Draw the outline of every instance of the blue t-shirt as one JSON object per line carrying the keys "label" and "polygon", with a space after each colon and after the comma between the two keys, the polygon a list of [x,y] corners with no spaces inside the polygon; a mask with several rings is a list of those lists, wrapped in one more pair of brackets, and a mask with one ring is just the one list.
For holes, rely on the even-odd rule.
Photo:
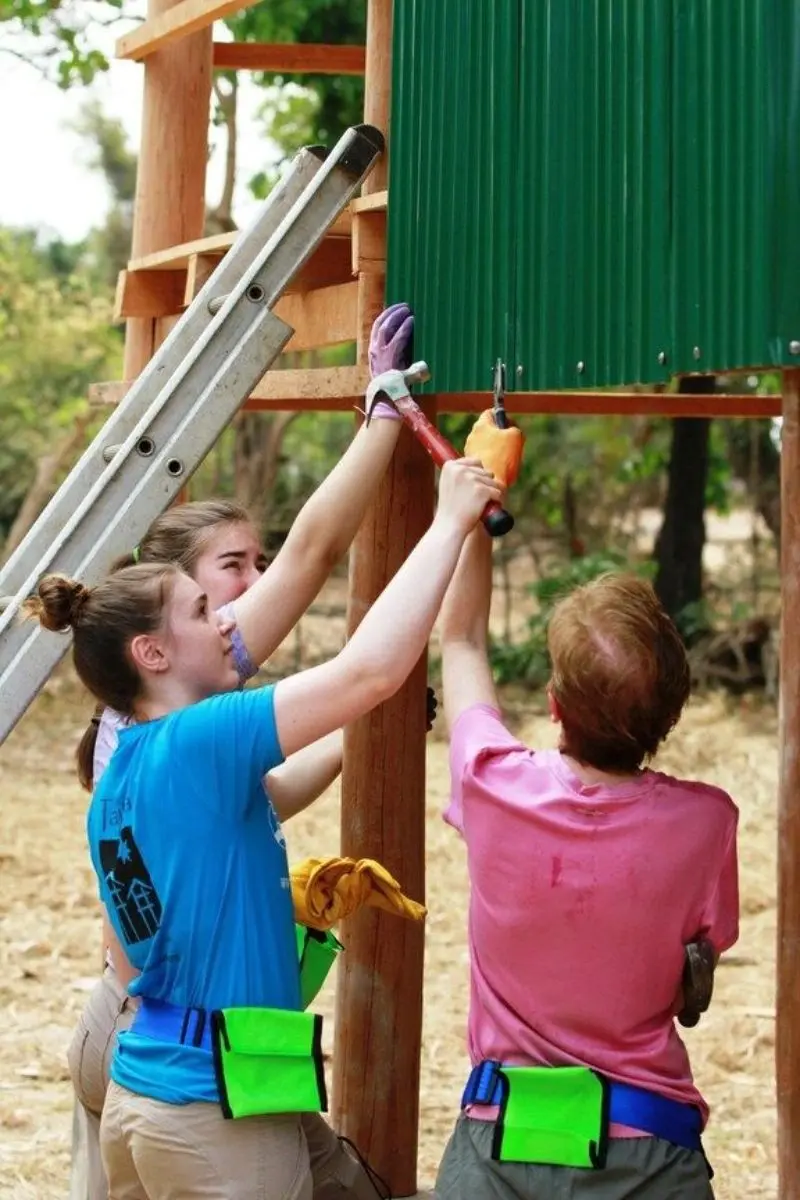
{"label": "blue t-shirt", "polygon": [[[159,719],[120,730],[119,745],[93,795],[88,817],[88,840],[103,903],[132,965],[142,973],[130,985],[131,994],[209,1010],[237,1006],[264,1006],[295,1010],[302,1009],[289,872],[282,829],[262,782],[264,774],[283,761],[274,718],[274,688],[269,687],[213,697]],[[113,1080],[132,1091],[174,1104],[219,1100],[210,1051],[190,1046],[166,1044],[128,1032],[121,1034],[111,1070]]]}

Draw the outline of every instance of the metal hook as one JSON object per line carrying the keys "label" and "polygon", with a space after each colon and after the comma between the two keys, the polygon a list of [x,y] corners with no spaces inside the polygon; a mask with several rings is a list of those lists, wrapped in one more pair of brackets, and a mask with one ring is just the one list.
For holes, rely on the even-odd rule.
{"label": "metal hook", "polygon": [[493,375],[493,408],[495,424],[499,428],[504,429],[509,427],[509,423],[505,408],[506,372],[506,365],[499,357],[495,365]]}

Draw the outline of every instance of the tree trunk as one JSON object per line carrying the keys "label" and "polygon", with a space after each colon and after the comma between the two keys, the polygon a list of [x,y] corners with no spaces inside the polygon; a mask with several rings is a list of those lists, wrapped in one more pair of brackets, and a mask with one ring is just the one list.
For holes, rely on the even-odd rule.
{"label": "tree trunk", "polygon": [[56,447],[52,453],[39,458],[34,479],[18,511],[3,548],[4,557],[8,558],[27,534],[55,492],[57,478],[62,468],[71,462],[82,447],[86,428],[90,415],[88,411],[77,417],[72,430]]}
{"label": "tree trunk", "polygon": [[283,438],[290,425],[299,414],[295,412],[279,412],[272,414],[240,413],[235,426],[234,473],[236,497],[239,502],[252,511],[255,517],[266,525],[271,504],[271,499],[279,466]]}
{"label": "tree trunk", "polygon": [[[702,558],[705,539],[705,494],[708,470],[710,422],[708,418],[680,417],[672,421],[672,442],[662,526],[656,540],[654,555],[658,565],[654,588],[665,610],[676,620],[689,606],[698,604],[702,598]],[[707,395],[714,393],[714,376],[686,377],[680,381],[679,389],[682,394]]]}

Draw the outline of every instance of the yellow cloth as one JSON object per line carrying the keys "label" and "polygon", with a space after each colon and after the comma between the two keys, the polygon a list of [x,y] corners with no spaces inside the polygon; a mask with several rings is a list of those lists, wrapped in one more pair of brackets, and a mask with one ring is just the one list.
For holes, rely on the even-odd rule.
{"label": "yellow cloth", "polygon": [[398,883],[381,864],[373,860],[331,857],[323,859],[307,859],[291,868],[290,873],[295,916],[298,922],[316,930],[325,931],[366,904],[418,922],[427,914],[425,907],[405,896]]}
{"label": "yellow cloth", "polygon": [[512,425],[505,429],[499,429],[495,423],[493,409],[483,411],[472,428],[465,442],[465,456],[478,458],[486,470],[490,471],[503,487],[510,487],[517,479],[520,468],[525,438],[523,432],[517,427]]}

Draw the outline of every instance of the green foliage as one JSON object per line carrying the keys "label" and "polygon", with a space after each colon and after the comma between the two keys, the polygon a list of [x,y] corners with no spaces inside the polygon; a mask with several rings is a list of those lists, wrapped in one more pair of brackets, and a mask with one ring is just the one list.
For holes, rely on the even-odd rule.
{"label": "green foliage", "polygon": [[648,578],[652,577],[652,564],[631,562],[624,554],[607,551],[575,558],[531,585],[528,589],[537,603],[536,613],[529,619],[525,637],[518,642],[510,643],[491,640],[490,656],[497,683],[522,683],[532,687],[542,686],[549,678],[550,662],[547,646],[547,628],[554,608],[558,601],[576,588],[610,571],[628,570]]}
{"label": "green foliage", "polygon": [[[318,143],[332,146],[347,127],[363,120],[363,79],[352,77],[302,75],[294,81],[301,86],[285,87],[288,77],[265,73],[254,78],[267,90],[261,114],[270,137],[288,157],[304,145]],[[273,43],[364,44],[366,33],[366,5],[363,0],[270,0],[269,4],[259,4],[225,21],[236,40]],[[266,195],[275,181],[269,173],[259,173],[249,184],[257,198]]]}
{"label": "green foliage", "polygon": [[[33,233],[0,229],[0,390],[3,400],[0,410],[0,531],[6,533],[33,478],[38,458],[52,450],[85,407],[88,387],[94,381],[119,377],[120,341],[110,326],[111,312],[109,299],[98,297],[74,257],[75,247],[40,247]],[[54,260],[61,269],[53,271]]]}
{"label": "green foliage", "polygon": [[[93,43],[93,35],[98,25],[111,25],[130,13],[132,7],[124,0],[0,0],[0,50],[28,61],[62,88],[90,84],[97,74],[108,70],[109,60]],[[135,11],[141,12],[141,6],[137,4]]]}

